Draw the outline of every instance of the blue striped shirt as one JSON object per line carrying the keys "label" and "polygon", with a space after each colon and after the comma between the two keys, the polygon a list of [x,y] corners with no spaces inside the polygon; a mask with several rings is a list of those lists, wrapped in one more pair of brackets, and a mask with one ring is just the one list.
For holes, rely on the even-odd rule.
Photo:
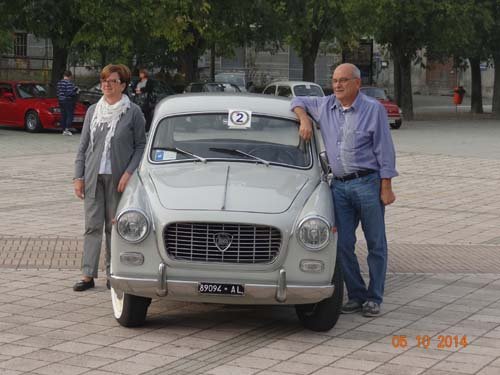
{"label": "blue striped shirt", "polygon": [[389,127],[387,113],[383,105],[376,100],[359,92],[350,109],[344,110],[334,95],[322,97],[297,97],[292,100],[291,105],[292,110],[296,107],[302,107],[319,125],[333,174],[340,177],[357,171],[369,169],[378,171],[381,178],[392,178],[398,175],[395,166],[395,151]]}
{"label": "blue striped shirt", "polygon": [[71,80],[67,79],[63,79],[59,81],[58,82],[56,87],[57,93],[57,97],[59,101],[63,101],[68,99],[72,99],[76,96],[77,92],[77,88],[76,86]]}

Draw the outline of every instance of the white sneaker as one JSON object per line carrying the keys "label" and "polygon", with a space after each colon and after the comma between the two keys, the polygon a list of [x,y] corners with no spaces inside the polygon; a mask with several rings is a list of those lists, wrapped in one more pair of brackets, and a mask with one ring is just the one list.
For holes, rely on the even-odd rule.
{"label": "white sneaker", "polygon": [[66,129],[65,129],[62,134],[66,136],[71,136],[73,135],[72,132]]}

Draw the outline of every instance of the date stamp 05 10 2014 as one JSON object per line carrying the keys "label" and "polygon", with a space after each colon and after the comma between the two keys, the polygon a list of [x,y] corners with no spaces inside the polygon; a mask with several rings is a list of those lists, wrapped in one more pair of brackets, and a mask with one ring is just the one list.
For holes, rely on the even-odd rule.
{"label": "date stamp 05 10 2014", "polygon": [[[442,349],[461,348],[465,348],[468,344],[466,335],[462,336],[454,335],[456,336],[448,335],[439,335],[436,337],[431,337],[427,335],[415,336],[416,344],[417,347],[425,349]],[[391,343],[394,348],[404,348],[408,347],[408,336],[402,335],[394,335],[392,338]]]}

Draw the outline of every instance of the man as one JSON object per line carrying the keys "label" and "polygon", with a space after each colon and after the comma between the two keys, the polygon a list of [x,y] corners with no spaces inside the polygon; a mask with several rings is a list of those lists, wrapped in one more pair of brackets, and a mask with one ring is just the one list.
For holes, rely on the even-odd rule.
{"label": "man", "polygon": [[[319,124],[332,171],[334,176],[331,187],[334,201],[335,217],[338,234],[338,251],[348,293],[349,300],[342,308],[342,313],[352,313],[362,311],[364,316],[370,317],[379,315],[383,296],[387,263],[387,246],[384,215],[386,206],[396,201],[392,190],[391,179],[398,175],[395,166],[395,152],[389,128],[387,114],[384,108],[377,100],[368,97],[358,91],[361,85],[360,70],[353,64],[341,64],[335,69],[332,79],[333,95],[322,97],[296,97],[290,105],[300,121],[299,135],[307,141],[312,135],[312,123],[308,114]],[[368,249],[367,261],[369,269],[370,282],[367,288],[361,274],[355,251],[356,229],[360,221],[362,226]]]}
{"label": "man", "polygon": [[57,95],[61,112],[61,126],[63,130],[63,135],[71,136],[72,134],[69,128],[71,127],[73,120],[74,109],[76,101],[76,97],[78,89],[75,85],[72,80],[72,72],[68,70],[63,73],[63,80],[58,81],[56,89],[57,89]]}

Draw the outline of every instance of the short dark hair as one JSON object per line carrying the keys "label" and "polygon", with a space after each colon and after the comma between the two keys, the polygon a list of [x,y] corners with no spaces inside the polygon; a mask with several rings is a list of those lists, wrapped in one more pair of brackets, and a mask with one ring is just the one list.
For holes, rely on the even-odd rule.
{"label": "short dark hair", "polygon": [[117,73],[121,82],[121,83],[125,83],[125,86],[124,91],[125,91],[129,84],[131,79],[131,73],[130,69],[126,66],[122,64],[109,64],[103,68],[100,74],[100,78],[103,80],[107,79],[112,73]]}
{"label": "short dark hair", "polygon": [[63,76],[66,77],[70,77],[72,76],[72,72],[70,70],[66,70],[63,72]]}

